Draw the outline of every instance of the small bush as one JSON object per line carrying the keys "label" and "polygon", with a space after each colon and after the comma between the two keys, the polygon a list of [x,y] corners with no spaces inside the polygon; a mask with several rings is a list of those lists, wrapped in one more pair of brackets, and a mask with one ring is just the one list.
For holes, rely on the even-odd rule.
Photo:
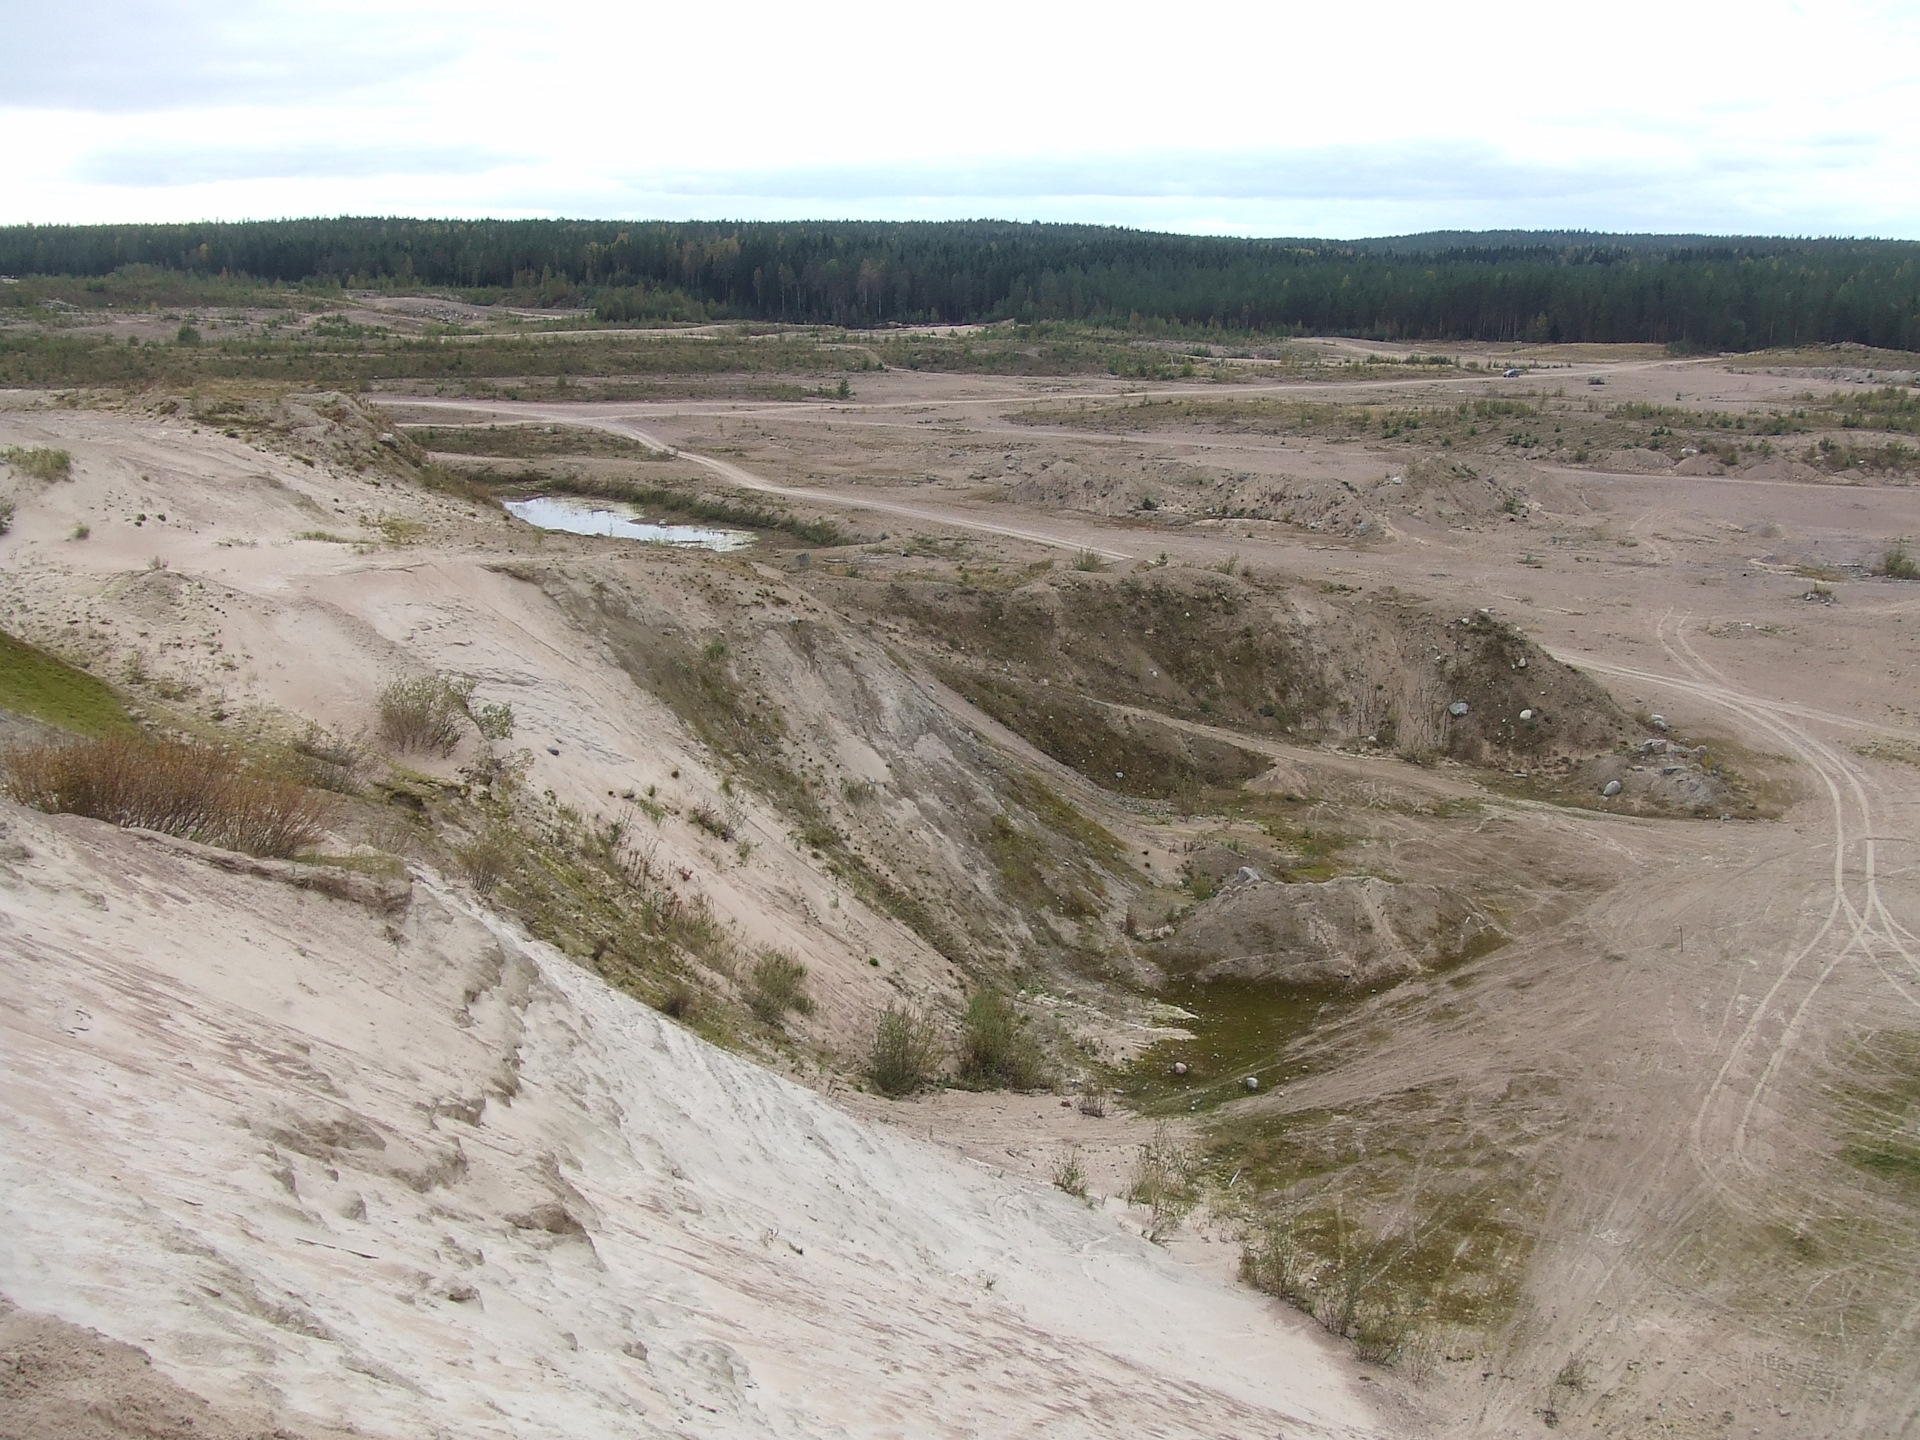
{"label": "small bush", "polygon": [[200,331],[195,327],[189,324],[182,324],[176,334],[176,343],[181,346],[198,346],[201,342],[202,337]]}
{"label": "small bush", "polygon": [[516,718],[511,704],[503,702],[482,705],[470,715],[483,738],[494,741],[504,741],[512,738],[516,728]]}
{"label": "small bush", "polygon": [[960,1077],[965,1083],[982,1088],[1034,1089],[1044,1083],[1044,1058],[1039,1046],[1027,1030],[1010,1002],[995,991],[979,990],[970,998],[965,1018],[960,1057]]}
{"label": "small bush", "polygon": [[1875,574],[1888,578],[1907,580],[1920,579],[1920,561],[1916,561],[1904,542],[1899,542],[1888,548],[1874,570]]}
{"label": "small bush", "polygon": [[1158,1243],[1172,1233],[1197,1204],[1198,1192],[1192,1157],[1174,1141],[1169,1131],[1163,1126],[1139,1150],[1127,1195],[1129,1202],[1148,1206],[1150,1213],[1148,1237]]}
{"label": "small bush", "polygon": [[469,678],[438,672],[391,682],[380,691],[377,700],[380,735],[400,751],[423,751],[444,756],[450,754],[460,740],[462,722],[470,718],[469,709],[475,682]]}
{"label": "small bush", "polygon": [[455,850],[455,858],[461,872],[478,893],[489,894],[509,874],[522,855],[524,847],[509,826],[495,824]]}
{"label": "small bush", "polygon": [[319,795],[283,775],[266,774],[247,766],[231,752],[198,743],[153,740],[130,731],[118,731],[94,740],[21,746],[0,755],[0,785],[11,798],[47,812],[75,814],[265,856],[286,857],[312,845],[321,836],[325,805]]}
{"label": "small bush", "polygon": [[779,952],[768,952],[751,970],[746,993],[747,1004],[757,1018],[771,1026],[780,1026],[788,1012],[809,1015],[816,1009],[813,1001],[805,992],[806,966]]}
{"label": "small bush", "polygon": [[1083,1200],[1088,1197],[1087,1179],[1078,1149],[1070,1149],[1062,1155],[1056,1163],[1052,1176],[1052,1183],[1066,1193]]}
{"label": "small bush", "polygon": [[689,812],[688,819],[696,827],[722,841],[732,841],[737,831],[727,816],[710,804],[703,803]]}
{"label": "small bush", "polygon": [[0,498],[0,535],[6,534],[11,528],[16,508],[13,501]]}
{"label": "small bush", "polygon": [[1077,554],[1072,567],[1075,571],[1090,572],[1104,572],[1111,568],[1109,563],[1097,553],[1089,549],[1083,549]]}
{"label": "small bush", "polygon": [[366,753],[356,743],[312,724],[304,735],[292,742],[289,748],[289,767],[293,777],[309,787],[345,794],[357,794],[367,761]]}
{"label": "small bush", "polygon": [[877,1022],[868,1058],[867,1073],[877,1090],[890,1097],[898,1098],[914,1093],[929,1084],[937,1073],[941,1060],[941,1048],[937,1032],[930,1018],[889,1005]]}
{"label": "small bush", "polygon": [[1104,1118],[1109,1114],[1110,1104],[1110,1096],[1108,1090],[1096,1085],[1085,1088],[1080,1095],[1077,1106],[1079,1113],[1090,1118]]}
{"label": "small bush", "polygon": [[11,447],[0,453],[0,458],[24,474],[45,481],[62,481],[71,478],[72,462],[70,453],[64,449]]}

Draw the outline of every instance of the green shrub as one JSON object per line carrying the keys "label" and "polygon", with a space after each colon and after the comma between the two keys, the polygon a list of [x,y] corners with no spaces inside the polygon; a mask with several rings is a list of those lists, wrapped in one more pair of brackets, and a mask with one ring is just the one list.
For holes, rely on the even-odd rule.
{"label": "green shrub", "polygon": [[1035,1089],[1044,1083],[1045,1063],[1043,1053],[1010,1002],[997,992],[983,989],[971,996],[965,1016],[960,1055],[960,1077],[963,1082],[981,1088]]}
{"label": "green shrub", "polygon": [[450,754],[460,739],[462,723],[470,718],[469,707],[476,682],[468,678],[439,672],[393,681],[379,692],[377,703],[380,736],[400,751],[423,751],[444,756]]}
{"label": "green shrub", "polygon": [[288,778],[251,769],[230,751],[195,743],[152,740],[133,731],[116,731],[94,740],[21,746],[0,755],[0,788],[17,801],[51,813],[68,813],[156,831],[255,855],[286,857],[312,845],[321,835],[324,806],[321,796]]}
{"label": "green shrub", "polygon": [[504,824],[493,824],[455,851],[455,858],[461,872],[478,893],[489,894],[520,860],[525,848],[512,828]]}
{"label": "green shrub", "polygon": [[516,719],[512,706],[505,702],[485,704],[469,713],[481,735],[488,740],[503,741],[512,738],[516,727]]}
{"label": "green shrub", "polygon": [[816,1008],[813,1001],[805,992],[806,966],[775,950],[767,953],[751,970],[746,992],[748,1006],[757,1018],[771,1026],[781,1026],[788,1011],[810,1016]]}
{"label": "green shrub", "polygon": [[10,500],[0,499],[0,535],[6,534],[10,529],[15,513],[15,504]]}
{"label": "green shrub", "polygon": [[912,1094],[930,1083],[938,1071],[941,1059],[941,1048],[937,1032],[930,1018],[905,1009],[889,1006],[878,1019],[868,1057],[867,1074],[880,1093],[896,1098]]}

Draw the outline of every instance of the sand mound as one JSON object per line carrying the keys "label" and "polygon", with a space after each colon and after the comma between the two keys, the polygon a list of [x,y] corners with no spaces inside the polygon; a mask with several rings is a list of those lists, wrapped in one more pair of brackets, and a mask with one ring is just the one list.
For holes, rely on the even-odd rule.
{"label": "sand mound", "polygon": [[[289,874],[212,867],[197,849],[7,807],[0,874],[0,1291],[20,1306],[107,1337],[81,1369],[109,1390],[139,1362],[107,1341],[141,1346],[158,1376],[140,1401],[166,1414],[138,1434],[172,1435],[175,1413],[224,1438],[217,1412],[260,1416],[260,1426],[384,1436],[1181,1434],[1365,1434],[1365,1416],[1298,1317],[1183,1267],[1100,1211],[846,1116],[819,1097],[698,1039],[484,915],[423,871],[402,914],[298,885]],[[90,1410],[67,1365],[14,1366],[7,1404]],[[8,1333],[10,1354],[44,1354],[42,1340]]]}
{"label": "sand mound", "polygon": [[1430,885],[1397,884],[1369,876],[1339,878],[1316,884],[1285,884],[1257,878],[1248,870],[1213,898],[1199,905],[1168,946],[1175,965],[1185,962],[1203,979],[1242,978],[1305,986],[1364,986],[1400,979],[1483,944],[1497,932],[1491,917],[1471,902]]}

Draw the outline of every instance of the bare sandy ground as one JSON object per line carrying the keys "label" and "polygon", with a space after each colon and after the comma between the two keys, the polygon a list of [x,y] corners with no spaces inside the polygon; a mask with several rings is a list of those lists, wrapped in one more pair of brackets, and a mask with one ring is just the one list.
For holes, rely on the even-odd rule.
{"label": "bare sandy ground", "polygon": [[781,1434],[844,1435],[1377,1434],[1325,1346],[1271,1303],[1180,1264],[1124,1226],[1052,1189],[972,1165],[889,1127],[854,1121],[810,1092],[703,1043],[419,876],[403,909],[385,913],[210,867],[191,846],[9,809],[0,919],[7,929],[2,1286],[15,1304],[144,1348],[162,1373],[234,1418],[371,1435]]}

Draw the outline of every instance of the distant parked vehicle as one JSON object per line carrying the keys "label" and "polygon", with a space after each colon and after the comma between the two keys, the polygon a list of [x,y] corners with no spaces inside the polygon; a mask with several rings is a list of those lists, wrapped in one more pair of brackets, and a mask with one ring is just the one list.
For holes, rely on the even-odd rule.
{"label": "distant parked vehicle", "polygon": [[1517,368],[1510,367],[1503,372],[1503,378],[1519,378],[1522,372]]}

